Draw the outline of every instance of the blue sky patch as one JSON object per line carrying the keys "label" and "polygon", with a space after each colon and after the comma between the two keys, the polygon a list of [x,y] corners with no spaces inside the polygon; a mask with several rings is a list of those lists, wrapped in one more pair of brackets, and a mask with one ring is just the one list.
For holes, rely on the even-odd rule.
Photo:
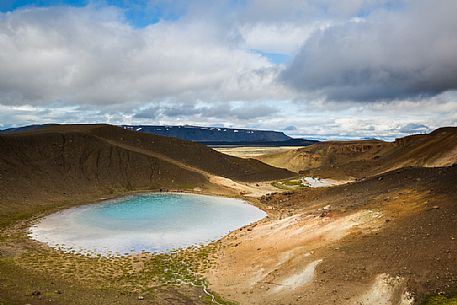
{"label": "blue sky patch", "polygon": [[0,11],[5,12],[14,10],[20,8],[33,6],[42,7],[62,5],[69,6],[84,6],[88,4],[88,0],[31,0],[4,0],[0,2]]}
{"label": "blue sky patch", "polygon": [[141,28],[158,22],[162,19],[175,20],[179,18],[179,14],[166,8],[164,3],[159,3],[152,6],[148,0],[139,0],[135,1],[121,0],[89,1],[91,0],[2,0],[0,3],[0,12],[6,12],[29,7],[46,7],[59,6],[82,7],[90,4],[99,5],[107,5],[117,7],[121,9],[129,23],[134,27]]}
{"label": "blue sky patch", "polygon": [[259,50],[257,50],[253,49],[252,51],[267,58],[271,63],[276,64],[284,64],[288,63],[291,58],[291,56],[290,54],[280,53],[276,53],[266,52]]}

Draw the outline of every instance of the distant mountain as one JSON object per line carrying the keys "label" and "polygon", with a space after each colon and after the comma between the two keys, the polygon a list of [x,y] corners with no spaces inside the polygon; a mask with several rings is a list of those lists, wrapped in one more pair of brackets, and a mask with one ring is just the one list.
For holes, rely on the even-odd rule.
{"label": "distant mountain", "polygon": [[[199,142],[206,142],[210,143],[217,142],[274,142],[291,140],[292,138],[281,132],[263,130],[241,129],[237,129],[217,127],[203,127],[186,125],[180,126],[154,125],[120,125],[125,129],[151,134],[172,137],[184,140]],[[0,133],[16,133],[29,131],[57,125],[55,124],[43,124],[41,125],[32,125],[15,128],[11,128],[0,131]]]}
{"label": "distant mountain", "polygon": [[[292,138],[281,132],[275,131],[247,129],[240,129],[216,127],[203,127],[186,125],[180,126],[156,125],[121,125],[122,129],[156,135],[171,137],[200,143],[209,146],[307,146],[320,142],[316,140],[311,140]],[[0,133],[8,134],[15,133],[23,133],[46,128],[60,126],[57,124],[37,124],[20,127],[0,130]]]}
{"label": "distant mountain", "polygon": [[284,141],[293,139],[281,132],[261,130],[224,128],[220,127],[203,127],[186,125],[180,126],[140,125],[122,125],[123,128],[136,131],[158,135],[172,137],[197,142],[263,142]]}
{"label": "distant mountain", "polygon": [[0,130],[0,133],[14,133],[25,132],[43,128],[54,126],[56,126],[59,124],[33,124],[35,125],[30,125],[14,128],[10,128],[2,130]]}

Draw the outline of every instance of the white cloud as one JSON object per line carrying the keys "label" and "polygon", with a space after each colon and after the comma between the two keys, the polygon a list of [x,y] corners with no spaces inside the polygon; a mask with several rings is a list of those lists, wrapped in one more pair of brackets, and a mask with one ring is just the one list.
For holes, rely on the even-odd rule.
{"label": "white cloud", "polygon": [[39,104],[44,105],[54,102],[83,105],[132,104],[170,98],[191,101],[201,99],[218,101],[237,100],[253,100],[276,96],[286,91],[274,82],[278,70],[263,57],[234,45],[218,27],[212,27],[203,22],[161,22],[142,29],[135,29],[128,25],[117,11],[111,8],[74,8],[55,7],[26,9],[0,15],[0,67],[0,96],[2,104]]}
{"label": "white cloud", "polygon": [[261,50],[265,52],[291,54],[295,53],[299,48],[309,37],[312,33],[328,26],[330,24],[323,22],[318,22],[311,24],[283,23],[249,23],[243,24],[240,28],[240,32],[245,42],[246,48]]}

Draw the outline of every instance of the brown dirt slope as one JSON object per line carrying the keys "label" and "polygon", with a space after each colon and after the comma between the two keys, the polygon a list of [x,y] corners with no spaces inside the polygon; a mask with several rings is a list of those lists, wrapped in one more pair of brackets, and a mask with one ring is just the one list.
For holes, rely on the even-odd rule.
{"label": "brown dirt slope", "polygon": [[285,208],[299,209],[314,206],[331,205],[328,217],[347,214],[359,209],[374,209],[384,211],[385,223],[380,231],[360,236],[354,235],[342,240],[337,251],[332,251],[318,271],[319,279],[328,282],[357,282],[374,278],[376,274],[386,273],[392,276],[399,276],[405,279],[409,291],[413,293],[418,301],[429,294],[448,293],[453,295],[457,293],[457,249],[456,245],[457,239],[457,166],[450,167],[424,168],[404,168],[382,174],[364,181],[318,190],[307,190],[286,196],[287,200],[283,202],[285,195],[280,195],[272,201]]}
{"label": "brown dirt slope", "polygon": [[[219,254],[217,271],[209,274],[209,281],[214,289],[226,297],[244,304],[340,304],[344,305],[401,304],[390,299],[389,291],[375,285],[375,280],[385,273],[390,279],[389,289],[398,289],[398,296],[406,291],[414,297],[414,304],[421,304],[426,296],[437,294],[455,295],[457,284],[457,203],[457,166],[428,168],[424,167],[402,168],[360,181],[334,187],[317,189],[308,188],[292,192],[264,196],[261,201],[273,211],[277,211],[276,216],[246,230],[233,233],[226,241],[227,246]],[[312,262],[319,262],[312,276],[307,277],[305,272]],[[371,293],[371,301],[361,300]]]}
{"label": "brown dirt slope", "polygon": [[357,178],[372,175],[407,166],[419,166],[430,167],[451,165],[457,162],[457,128],[453,127],[439,128],[428,135],[414,135],[397,139],[393,142],[387,142],[375,140],[359,141],[334,141],[324,142],[303,148],[260,157],[258,159],[271,165],[288,169],[297,172],[302,171],[306,174],[311,174],[339,178],[355,177]]}
{"label": "brown dirt slope", "polygon": [[139,133],[108,125],[57,125],[25,133],[0,135],[0,219],[21,218],[26,217],[33,209],[65,204],[72,201],[76,202],[138,190],[156,190],[160,188],[185,189],[203,186],[208,183],[208,175],[222,176],[241,181],[262,181],[287,177],[293,174],[285,170],[272,167],[256,160],[246,160],[224,155],[202,145],[177,139]]}
{"label": "brown dirt slope", "polygon": [[92,129],[90,133],[110,141],[118,145],[125,145],[130,147],[134,147],[162,155],[185,164],[215,175],[229,178],[234,180],[247,182],[258,181],[263,181],[279,179],[292,176],[290,172],[267,165],[257,160],[249,159],[243,159],[225,155],[198,143],[180,140],[175,138],[152,135],[136,132],[111,126]]}

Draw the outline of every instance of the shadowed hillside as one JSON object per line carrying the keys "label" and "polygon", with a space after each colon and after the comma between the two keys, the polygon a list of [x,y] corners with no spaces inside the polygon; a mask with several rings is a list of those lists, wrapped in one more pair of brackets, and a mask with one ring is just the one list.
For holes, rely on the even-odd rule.
{"label": "shadowed hillside", "polygon": [[[43,208],[52,204],[61,205],[66,202],[79,201],[96,196],[103,196],[137,190],[157,190],[161,188],[180,189],[188,189],[206,186],[209,176],[220,176],[239,181],[263,181],[283,178],[292,175],[288,171],[269,166],[256,160],[247,160],[225,155],[199,144],[176,139],[139,133],[108,125],[60,125],[17,134],[0,135],[0,215],[11,214],[19,210],[23,213],[28,213],[28,206],[43,205]],[[22,217],[20,213],[16,213],[15,217]]]}
{"label": "shadowed hillside", "polygon": [[337,178],[358,177],[363,177],[407,166],[418,166],[431,167],[452,165],[457,162],[457,128],[449,127],[438,129],[427,135],[413,135],[398,139],[393,142],[387,142],[375,140],[357,141],[335,141],[323,142],[296,150],[291,150],[275,154],[262,156],[258,159],[271,165],[286,168],[290,170],[307,174]]}

